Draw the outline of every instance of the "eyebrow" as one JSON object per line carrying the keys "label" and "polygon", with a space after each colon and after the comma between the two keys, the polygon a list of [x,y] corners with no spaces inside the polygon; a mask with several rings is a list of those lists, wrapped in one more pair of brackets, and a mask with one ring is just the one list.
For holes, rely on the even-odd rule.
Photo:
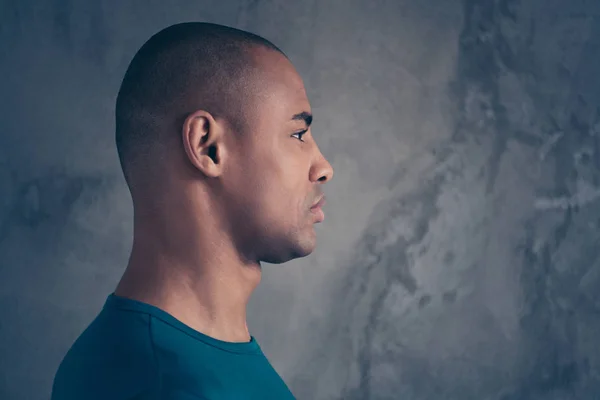
{"label": "eyebrow", "polygon": [[312,114],[306,111],[303,111],[303,112],[293,115],[291,120],[303,120],[308,128],[311,125],[313,117]]}

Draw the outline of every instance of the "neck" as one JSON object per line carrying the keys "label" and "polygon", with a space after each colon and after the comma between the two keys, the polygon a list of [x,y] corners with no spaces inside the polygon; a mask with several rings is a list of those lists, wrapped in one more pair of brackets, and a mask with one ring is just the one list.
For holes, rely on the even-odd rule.
{"label": "neck", "polygon": [[[195,229],[182,232],[180,227],[191,226],[183,221],[179,225],[171,215],[169,224],[154,225],[152,229],[140,221],[135,221],[133,247],[127,268],[115,291],[115,295],[130,298],[153,305],[165,311],[192,328],[216,339],[231,342],[247,342],[251,339],[246,320],[246,310],[249,298],[261,279],[261,263],[243,263],[227,237],[216,237],[213,233],[208,241]],[[178,227],[179,232],[169,232],[168,227]],[[219,230],[205,229],[204,232],[219,232]]]}

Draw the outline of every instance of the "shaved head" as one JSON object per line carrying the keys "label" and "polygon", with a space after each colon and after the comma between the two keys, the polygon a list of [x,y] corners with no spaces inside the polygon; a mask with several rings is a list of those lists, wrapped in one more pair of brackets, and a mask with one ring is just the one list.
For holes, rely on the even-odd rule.
{"label": "shaved head", "polygon": [[[135,55],[126,73],[117,98],[116,113],[116,144],[124,176],[132,196],[134,212],[134,243],[150,242],[177,258],[188,257],[207,264],[209,253],[227,254],[232,265],[256,266],[259,260],[278,264],[310,253],[315,245],[314,223],[320,221],[320,215],[310,208],[322,197],[321,185],[331,178],[332,168],[320,151],[312,134],[313,115],[303,81],[292,63],[275,45],[256,35],[229,27],[206,23],[184,23],[171,26],[152,36]],[[149,244],[140,245],[140,249],[147,251]],[[216,243],[226,248],[209,248]]]}
{"label": "shaved head", "polygon": [[207,111],[214,119],[227,124],[233,134],[242,134],[246,131],[252,106],[249,100],[260,79],[260,68],[252,54],[257,48],[270,50],[285,56],[283,52],[268,40],[248,32],[225,26],[208,23],[192,22],[173,25],[152,36],[135,55],[127,70],[117,97],[116,110],[116,145],[121,166],[130,189],[135,185],[135,169],[147,171],[149,158],[155,160],[161,156],[160,151],[165,151],[167,135],[177,135],[181,130],[181,126],[188,115],[200,109]]}

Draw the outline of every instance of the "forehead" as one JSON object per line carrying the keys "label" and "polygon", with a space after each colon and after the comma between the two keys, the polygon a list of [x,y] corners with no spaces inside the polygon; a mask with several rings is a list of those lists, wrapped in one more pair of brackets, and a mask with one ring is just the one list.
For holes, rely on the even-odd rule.
{"label": "forehead", "polygon": [[257,49],[254,55],[259,67],[260,72],[259,85],[259,91],[263,104],[268,103],[272,111],[278,110],[280,112],[292,115],[303,111],[310,112],[310,104],[306,92],[303,81],[291,62],[284,56],[279,53],[269,49]]}

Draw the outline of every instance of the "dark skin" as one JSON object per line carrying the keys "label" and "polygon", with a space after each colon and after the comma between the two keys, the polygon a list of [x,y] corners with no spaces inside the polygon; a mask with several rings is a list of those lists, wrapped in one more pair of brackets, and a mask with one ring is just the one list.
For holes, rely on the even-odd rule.
{"label": "dark skin", "polygon": [[250,51],[260,72],[253,79],[252,90],[246,100],[247,134],[240,137],[231,133],[231,125],[224,119],[215,117],[205,110],[198,110],[192,113],[179,128],[181,133],[165,143],[165,152],[152,185],[133,194],[134,210],[134,232],[133,247],[127,268],[115,291],[116,295],[131,298],[157,306],[196,330],[217,339],[230,342],[249,342],[250,336],[246,321],[246,310],[249,298],[261,280],[261,261],[278,264],[311,254],[317,245],[314,224],[318,221],[310,208],[322,195],[322,185],[333,177],[333,169],[320,151],[305,120],[296,115],[303,113],[310,114],[311,109],[302,80],[289,60],[271,49],[257,48]]}

